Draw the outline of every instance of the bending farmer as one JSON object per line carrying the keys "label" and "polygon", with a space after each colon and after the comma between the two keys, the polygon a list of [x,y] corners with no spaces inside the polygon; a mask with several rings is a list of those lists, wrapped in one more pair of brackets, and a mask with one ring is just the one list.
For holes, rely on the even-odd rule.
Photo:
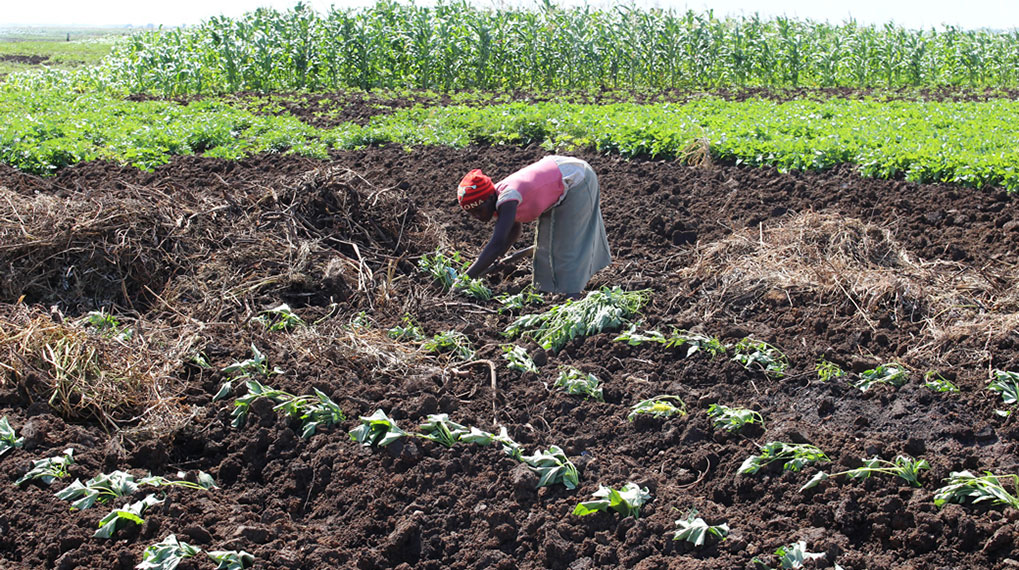
{"label": "bending farmer", "polygon": [[496,221],[492,237],[466,273],[472,278],[480,276],[508,250],[521,234],[521,224],[538,220],[533,257],[533,284],[537,290],[577,297],[595,272],[607,266],[612,261],[600,209],[600,194],[597,176],[586,161],[565,156],[548,156],[512,174],[496,184],[479,170],[471,170],[460,183],[457,196],[460,206],[476,219],[486,222],[495,217]]}

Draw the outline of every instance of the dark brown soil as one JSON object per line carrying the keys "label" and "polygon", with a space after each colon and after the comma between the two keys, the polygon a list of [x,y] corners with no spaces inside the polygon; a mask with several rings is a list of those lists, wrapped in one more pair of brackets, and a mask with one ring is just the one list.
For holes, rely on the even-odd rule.
{"label": "dark brown soil", "polygon": [[[27,442],[0,458],[0,467],[12,483],[35,461],[73,445],[77,459],[70,478],[52,485],[0,486],[0,566],[11,569],[134,568],[145,547],[171,534],[205,550],[244,549],[256,555],[258,568],[751,568],[754,556],[776,567],[775,549],[800,540],[844,568],[1011,568],[1019,524],[1017,510],[986,505],[933,505],[933,494],[952,470],[1019,472],[1016,421],[994,415],[1006,406],[986,386],[989,368],[1019,369],[1016,334],[1008,329],[938,341],[923,326],[939,314],[907,312],[902,302],[930,294],[901,290],[864,307],[865,298],[792,288],[726,295],[717,279],[684,271],[703,260],[710,245],[740,235],[755,237],[813,211],[886,230],[916,260],[945,262],[945,271],[977,271],[1006,289],[1014,286],[1019,209],[1006,193],[861,179],[848,167],[825,173],[789,174],[727,166],[702,167],[583,154],[598,174],[614,263],[589,285],[652,290],[644,327],[695,329],[733,343],[748,334],[781,348],[792,363],[784,378],[774,380],[725,358],[615,342],[610,331],[571,342],[557,355],[526,345],[542,364],[536,376],[506,369],[501,332],[515,316],[497,312],[498,304],[442,294],[415,265],[417,257],[441,247],[477,254],[490,230],[457,211],[453,188],[462,173],[477,166],[498,178],[543,156],[539,148],[383,148],[335,154],[328,163],[271,154],[234,163],[182,157],[150,174],[103,163],[82,164],[44,180],[1,168],[0,181],[17,198],[4,208],[2,308],[8,349],[17,323],[74,317],[102,305],[142,331],[124,350],[172,351],[154,340],[194,335],[213,369],[177,362],[170,375],[187,419],[162,432],[143,431],[145,406],[119,420],[122,431],[109,433],[87,411],[70,418],[46,404],[53,374],[37,363],[9,360],[0,379],[0,411]],[[491,431],[501,424],[529,452],[558,444],[580,469],[581,488],[535,487],[535,478],[495,448],[404,440],[380,451],[355,444],[345,432],[379,408],[409,431],[432,412]],[[74,513],[52,494],[72,480],[116,469],[174,477],[178,470],[210,472],[222,488],[209,492],[171,488],[143,524],[103,541],[91,536],[106,507]],[[303,440],[296,425],[259,403],[243,429],[231,428],[231,399],[213,402],[228,363],[249,358],[254,343],[284,372],[265,382],[299,395],[318,387],[340,404],[349,420]],[[738,475],[739,464],[768,441],[812,442],[830,455],[829,472],[856,466],[863,457],[909,454],[932,463],[917,489],[896,478],[834,479],[811,491],[798,490],[818,469]],[[428,335],[453,328],[469,335],[480,359],[495,363],[498,388],[493,392],[488,366],[406,351],[402,365],[386,358],[399,350],[379,332],[395,325],[410,313]],[[913,373],[906,386],[858,391],[842,380],[821,383],[813,368],[822,355],[856,373],[879,362],[902,360]],[[608,513],[578,518],[571,511],[602,484],[619,488],[630,480],[648,488],[653,497],[636,520]],[[690,510],[733,529],[727,541],[698,548],[671,539],[676,522]],[[547,388],[564,364],[597,374],[605,383],[606,402],[585,401]],[[705,410],[715,402],[760,410],[766,422],[734,435],[713,428]],[[679,395],[690,413],[673,419],[626,421],[632,403],[657,394]],[[265,331],[250,318],[284,300],[315,327],[290,334]],[[497,292],[517,292],[529,282],[529,265],[523,262],[490,280]],[[962,392],[941,394],[923,387],[922,373],[939,368]],[[210,561],[196,558],[178,568],[213,568]],[[30,214],[55,220],[36,230]],[[1016,312],[1003,304],[986,312]],[[52,225],[54,238],[37,235]]]}
{"label": "dark brown soil", "polygon": [[0,61],[5,61],[22,64],[33,65],[40,65],[48,60],[48,56],[34,55],[7,54],[5,55],[0,55]]}

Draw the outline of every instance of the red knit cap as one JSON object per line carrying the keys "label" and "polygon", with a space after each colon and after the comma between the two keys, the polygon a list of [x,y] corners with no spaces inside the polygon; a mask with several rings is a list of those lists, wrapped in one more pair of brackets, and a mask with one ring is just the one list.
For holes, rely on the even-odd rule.
{"label": "red knit cap", "polygon": [[495,188],[490,177],[484,175],[480,169],[474,169],[467,173],[461,181],[457,190],[457,198],[460,205],[464,210],[470,210],[476,207],[485,201],[489,196],[495,192]]}

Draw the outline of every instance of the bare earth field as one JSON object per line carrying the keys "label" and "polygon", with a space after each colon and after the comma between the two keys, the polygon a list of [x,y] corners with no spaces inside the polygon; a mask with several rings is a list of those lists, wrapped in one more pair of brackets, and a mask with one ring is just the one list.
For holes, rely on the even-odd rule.
{"label": "bare earth field", "polygon": [[[491,232],[456,208],[454,186],[464,172],[478,166],[497,179],[543,156],[539,148],[380,148],[337,153],[327,162],[271,154],[233,162],[183,156],[151,173],[106,163],[79,164],[45,180],[0,166],[0,410],[26,442],[0,458],[0,566],[7,569],[134,568],[145,548],[171,534],[205,550],[243,549],[255,555],[257,569],[363,568],[753,568],[752,557],[777,567],[776,548],[801,540],[826,558],[808,564],[849,568],[1014,568],[1018,512],[984,504],[934,506],[933,495],[952,471],[1018,472],[1016,419],[994,414],[1009,407],[987,387],[990,369],[1018,370],[1016,271],[1019,209],[1006,193],[858,178],[849,167],[823,173],[797,173],[580,154],[599,175],[613,263],[589,285],[651,290],[640,330],[682,328],[734,342],[749,335],[779,347],[792,363],[784,378],[772,378],[720,356],[613,341],[615,330],[572,341],[556,354],[521,340],[539,365],[539,374],[511,371],[502,357],[503,331],[519,314],[441,291],[417,266],[417,258],[439,248],[476,255]],[[411,431],[431,412],[493,432],[501,425],[528,453],[558,444],[580,470],[580,488],[536,487],[537,477],[496,448],[405,439],[381,450],[360,446],[346,433],[378,408]],[[108,505],[78,512],[52,494],[71,482],[116,469],[174,477],[178,471],[211,473],[219,490],[162,489],[144,524],[121,530],[110,541],[91,538]],[[231,427],[233,397],[213,402],[229,364],[249,358],[253,344],[282,372],[264,381],[296,395],[324,391],[348,414],[344,424],[303,439],[298,426],[258,399],[244,428]],[[930,461],[917,489],[894,477],[836,478],[801,493],[818,466],[787,473],[775,464],[754,475],[736,474],[743,461],[768,441],[810,442],[829,454],[828,472],[860,466],[860,458],[906,454]],[[428,335],[451,329],[466,333],[477,351],[473,363],[429,354],[385,336],[408,313]],[[571,510],[603,484],[618,488],[630,480],[648,488],[653,497],[636,520],[609,513],[577,518]],[[859,391],[844,378],[821,383],[813,367],[822,356],[855,375],[882,362],[900,362],[911,370],[906,385]],[[587,401],[549,388],[564,364],[595,374],[605,382],[605,402]],[[691,507],[712,524],[728,523],[730,538],[696,548],[671,536]],[[69,447],[76,453],[70,479],[14,486],[32,462]],[[126,342],[86,332],[72,323],[88,311],[109,306],[135,334]],[[735,434],[714,428],[705,411],[713,403],[756,409],[765,421]],[[627,421],[631,404],[661,393],[683,398],[688,416]],[[268,331],[251,318],[285,301],[311,326],[288,332]],[[531,279],[525,260],[489,278],[495,292],[519,292]],[[95,370],[69,372],[54,347],[95,348]],[[959,393],[934,393],[922,378],[934,369],[960,388]],[[178,566],[187,570],[216,566],[201,555]],[[210,369],[190,360],[201,351]]]}

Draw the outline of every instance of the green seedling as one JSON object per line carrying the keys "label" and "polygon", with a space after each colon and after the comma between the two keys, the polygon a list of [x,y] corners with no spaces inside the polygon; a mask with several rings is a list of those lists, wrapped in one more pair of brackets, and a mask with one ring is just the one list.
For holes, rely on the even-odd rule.
{"label": "green seedling", "polygon": [[[1000,393],[1005,404],[1014,405],[1019,401],[1019,373],[1010,371],[994,370],[992,373],[992,378],[988,386],[989,390]],[[1012,410],[996,410],[997,414],[1006,417],[1011,414]]]}
{"label": "green seedling", "polygon": [[554,305],[546,312],[518,317],[503,333],[510,337],[523,336],[534,340],[545,349],[557,352],[569,341],[620,327],[649,301],[649,290],[644,290],[628,292],[616,287],[590,291],[585,297],[579,300],[569,300],[562,304]]}
{"label": "green seedling", "polygon": [[663,417],[686,416],[686,406],[682,399],[677,396],[671,395],[659,395],[639,402],[633,405],[627,419],[632,421],[639,415],[646,414],[656,418]]}
{"label": "green seedling", "polygon": [[428,352],[437,353],[451,352],[462,360],[470,360],[474,355],[474,351],[469,338],[465,334],[453,330],[449,330],[434,335],[432,339],[426,340],[422,345],[422,349]]}
{"label": "green seedling", "polygon": [[756,368],[762,371],[767,376],[780,379],[789,365],[788,359],[779,349],[765,342],[748,337],[739,341],[733,348],[734,352],[733,360],[739,363],[748,370]]}
{"label": "green seedling", "polygon": [[212,366],[208,360],[207,356],[202,352],[199,351],[193,354],[189,359],[190,362],[196,366],[202,369],[207,370],[212,368]]}
{"label": "green seedling", "polygon": [[91,311],[77,321],[78,325],[86,328],[90,328],[94,329],[102,335],[106,337],[111,337],[121,341],[129,341],[133,336],[133,330],[126,327],[122,327],[118,319],[113,315],[102,310],[98,311]]}
{"label": "green seedling", "polygon": [[349,323],[349,327],[353,329],[372,329],[374,325],[372,320],[366,311],[360,311],[350,318]]}
{"label": "green seedling", "polygon": [[385,447],[408,434],[400,429],[392,418],[388,417],[380,408],[369,417],[360,416],[361,425],[357,426],[349,432],[351,439],[367,447]]}
{"label": "green seedling", "polygon": [[493,294],[490,288],[486,286],[482,280],[477,278],[470,278],[465,275],[461,275],[454,283],[452,289],[470,297],[480,300],[486,301],[491,299]]}
{"label": "green seedling", "polygon": [[441,285],[444,291],[454,290],[480,300],[488,300],[492,298],[492,291],[479,279],[470,278],[463,273],[469,266],[468,262],[463,261],[459,252],[455,252],[448,258],[442,252],[437,251],[433,256],[425,255],[419,260],[419,267]]}
{"label": "green seedling", "polygon": [[560,482],[569,490],[575,489],[579,484],[579,475],[575,466],[558,446],[551,445],[546,452],[536,451],[532,456],[521,456],[520,460],[532,468],[539,476],[538,487],[549,486]]}
{"label": "green seedling", "polygon": [[421,437],[437,442],[446,447],[451,447],[460,440],[462,436],[469,433],[469,428],[450,420],[448,414],[443,413],[439,414],[430,414],[424,423],[420,424],[419,428],[424,433]]}
{"label": "green seedling", "polygon": [[954,393],[959,392],[959,388],[936,371],[932,370],[924,373],[924,386],[933,391],[941,393]]}
{"label": "green seedling", "polygon": [[630,346],[639,346],[645,343],[650,343],[665,344],[668,340],[660,331],[654,330],[641,333],[637,332],[638,325],[634,322],[629,328],[618,335],[612,340],[615,342],[625,342]]}
{"label": "green seedling", "polygon": [[71,506],[71,510],[85,510],[96,504],[102,504],[118,498],[128,497],[133,494],[142,486],[177,486],[199,490],[209,490],[217,487],[211,476],[199,470],[198,482],[191,482],[183,479],[184,473],[178,472],[179,480],[170,480],[160,476],[149,476],[137,479],[132,474],[117,470],[109,474],[101,474],[89,480],[84,485],[77,479],[67,487],[55,494],[60,499],[74,501]]}
{"label": "green seedling", "polygon": [[115,509],[105,516],[99,523],[98,530],[92,535],[96,538],[111,538],[114,532],[130,523],[140,525],[144,523],[142,516],[148,507],[164,502],[151,494],[141,500],[130,504],[120,509]]}
{"label": "green seedling", "polygon": [[387,331],[388,336],[394,340],[407,341],[414,341],[418,342],[423,341],[425,337],[420,328],[414,321],[410,315],[405,314],[402,318],[401,325],[395,326]]}
{"label": "green seedling", "polygon": [[820,358],[816,364],[815,369],[819,379],[822,382],[827,382],[831,380],[836,380],[844,377],[846,373],[838,364],[831,362],[824,358]]}
{"label": "green seedling", "polygon": [[233,381],[225,381],[220,387],[216,394],[213,396],[212,401],[215,402],[228,398],[233,392]]}
{"label": "green seedling", "polygon": [[290,418],[300,420],[302,425],[301,432],[301,437],[306,439],[314,435],[319,428],[328,428],[346,419],[341,409],[325,394],[316,388],[313,395],[297,396],[286,394],[289,398],[276,405],[273,410],[287,414]]}
{"label": "green seedling", "polygon": [[530,305],[539,305],[544,303],[544,297],[540,293],[536,293],[531,286],[528,286],[515,295],[503,294],[496,297],[496,300],[500,302],[501,306],[499,312],[515,310],[521,310]]}
{"label": "green seedling", "polygon": [[665,343],[666,348],[686,346],[688,357],[699,351],[703,351],[714,357],[725,353],[727,348],[718,338],[682,330],[674,330]]}
{"label": "green seedling", "polygon": [[512,345],[503,345],[504,354],[504,358],[508,360],[508,368],[522,372],[532,372],[536,374],[539,372],[531,357],[523,347]]}
{"label": "green seedling", "polygon": [[697,516],[698,513],[696,509],[692,509],[685,519],[679,519],[675,521],[677,528],[672,540],[685,540],[696,546],[703,546],[709,537],[713,537],[721,541],[726,539],[730,530],[727,524],[723,523],[719,525],[710,525],[703,519]]}
{"label": "green seedling", "polygon": [[738,431],[748,424],[763,423],[763,418],[760,413],[749,409],[729,407],[718,404],[711,404],[707,411],[708,415],[713,421],[713,426],[717,429],[724,429],[730,432]]}
{"label": "green seedling", "polygon": [[15,431],[10,425],[6,416],[0,418],[0,456],[15,448],[19,448],[23,446],[24,438],[17,437]]}
{"label": "green seedling", "polygon": [[218,564],[215,570],[243,570],[254,565],[255,557],[251,554],[245,551],[212,551],[207,553],[210,558]]}
{"label": "green seedling", "polygon": [[180,541],[174,534],[170,534],[161,542],[147,547],[143,553],[142,562],[135,566],[135,570],[174,570],[184,558],[191,558],[200,553],[201,549]]}
{"label": "green seedling", "polygon": [[235,379],[247,377],[257,374],[266,377],[284,372],[278,368],[269,369],[265,355],[253,344],[251,346],[253,356],[249,359],[242,361],[235,362],[223,368],[222,371],[227,374],[233,375]]}
{"label": "green seedling", "polygon": [[308,439],[320,428],[328,428],[346,419],[344,413],[327,395],[314,388],[314,395],[296,396],[284,391],[272,388],[253,379],[245,382],[249,393],[235,400],[235,407],[232,413],[234,418],[232,425],[237,428],[244,427],[252,402],[260,398],[267,398],[273,401],[275,411],[284,413],[292,419],[301,420],[301,436]]}
{"label": "green seedling", "polygon": [[906,369],[900,364],[896,363],[885,363],[861,373],[859,381],[851,384],[854,387],[863,392],[878,384],[885,384],[900,388],[907,381],[908,377]]}
{"label": "green seedling", "polygon": [[601,384],[601,380],[595,375],[590,373],[586,373],[571,367],[567,367],[561,371],[554,385],[555,387],[564,389],[568,394],[583,396],[586,398],[592,398],[598,401],[604,401],[603,390]]}
{"label": "green seedling", "polygon": [[117,470],[109,474],[100,474],[83,484],[77,479],[67,487],[55,494],[59,499],[72,501],[71,510],[85,510],[98,503],[102,504],[114,499],[130,496],[138,489],[138,484],[132,474]]}
{"label": "green seedling", "polygon": [[430,275],[433,279],[439,283],[444,291],[451,289],[456,281],[460,278],[460,273],[467,269],[469,264],[462,260],[460,253],[455,251],[449,258],[441,252],[437,250],[434,255],[423,255],[419,260],[418,265],[421,270]]}
{"label": "green seedling", "polygon": [[241,428],[246,424],[246,420],[250,410],[251,403],[260,398],[266,398],[270,399],[277,404],[288,400],[293,397],[289,393],[266,386],[257,380],[252,379],[244,382],[248,390],[247,394],[236,399],[234,403],[235,406],[231,414],[234,419],[231,425],[236,428]]}
{"label": "green seedling", "polygon": [[810,444],[798,444],[779,442],[771,442],[761,447],[761,453],[749,456],[738,470],[738,474],[755,474],[763,467],[775,461],[783,461],[783,469],[787,471],[800,471],[805,464],[816,462],[827,462],[831,460],[818,448]]}
{"label": "green seedling", "polygon": [[500,444],[504,453],[516,460],[521,460],[523,451],[521,445],[509,437],[507,430],[504,426],[500,426],[500,433],[497,435],[484,431],[472,426],[467,433],[460,436],[460,441],[466,443],[473,443],[484,446],[494,443]]}
{"label": "green seedling", "polygon": [[[802,540],[792,544],[780,547],[775,551],[775,555],[779,557],[780,568],[785,569],[796,569],[804,567],[804,563],[810,560],[816,560],[826,558],[826,553],[814,553],[806,551],[806,542]],[[752,561],[768,568],[761,560],[754,558]],[[835,569],[838,570],[838,564]]]}
{"label": "green seedling", "polygon": [[117,329],[120,325],[119,320],[113,315],[102,310],[98,311],[91,311],[77,321],[80,326],[93,328],[99,331],[112,331]]}
{"label": "green seedling", "polygon": [[289,331],[299,327],[305,326],[305,322],[300,317],[294,313],[288,304],[284,303],[276,307],[264,311],[251,320],[264,326],[267,330],[274,331]]}
{"label": "green seedling", "polygon": [[639,519],[639,510],[651,497],[649,490],[629,481],[622,489],[618,490],[602,485],[593,494],[594,500],[581,502],[574,508],[573,515],[584,516],[599,512],[603,512],[611,509],[624,516],[631,516]]}
{"label": "green seedling", "polygon": [[806,484],[801,487],[800,492],[815,487],[827,479],[843,475],[853,479],[865,479],[876,473],[898,476],[914,487],[922,487],[919,481],[920,471],[930,469],[929,463],[924,459],[917,460],[901,455],[890,462],[876,457],[869,459],[863,459],[863,466],[845,471],[829,474],[820,471]]}
{"label": "green seedling", "polygon": [[31,480],[38,479],[45,485],[49,485],[56,479],[65,477],[69,475],[69,466],[74,463],[73,456],[73,448],[68,448],[63,451],[63,455],[51,457],[39,460],[33,462],[32,468],[22,477],[15,482],[15,485],[19,486]]}
{"label": "green seedling", "polygon": [[177,473],[178,480],[170,480],[161,476],[147,476],[137,481],[139,487],[147,485],[159,487],[166,486],[175,486],[199,490],[210,490],[218,488],[212,476],[203,471],[198,471],[197,482],[192,482],[184,479],[186,475],[183,471]]}
{"label": "green seedling", "polygon": [[686,357],[702,350],[708,353],[713,357],[726,352],[726,346],[717,338],[680,329],[674,329],[668,337],[659,331],[654,330],[643,333],[638,333],[636,323],[626,331],[617,336],[614,341],[626,342],[631,346],[638,346],[645,343],[655,343],[660,344],[667,348],[687,347]]}
{"label": "green seedling", "polygon": [[[968,471],[951,472],[946,485],[935,491],[934,500],[935,505],[940,507],[949,502],[958,503],[970,502],[974,504],[984,502],[1009,506],[1019,509],[1019,476],[1015,475],[997,476],[988,471],[982,476],[977,476]],[[1003,486],[1002,481],[1010,482],[1014,492],[1010,492]]]}

